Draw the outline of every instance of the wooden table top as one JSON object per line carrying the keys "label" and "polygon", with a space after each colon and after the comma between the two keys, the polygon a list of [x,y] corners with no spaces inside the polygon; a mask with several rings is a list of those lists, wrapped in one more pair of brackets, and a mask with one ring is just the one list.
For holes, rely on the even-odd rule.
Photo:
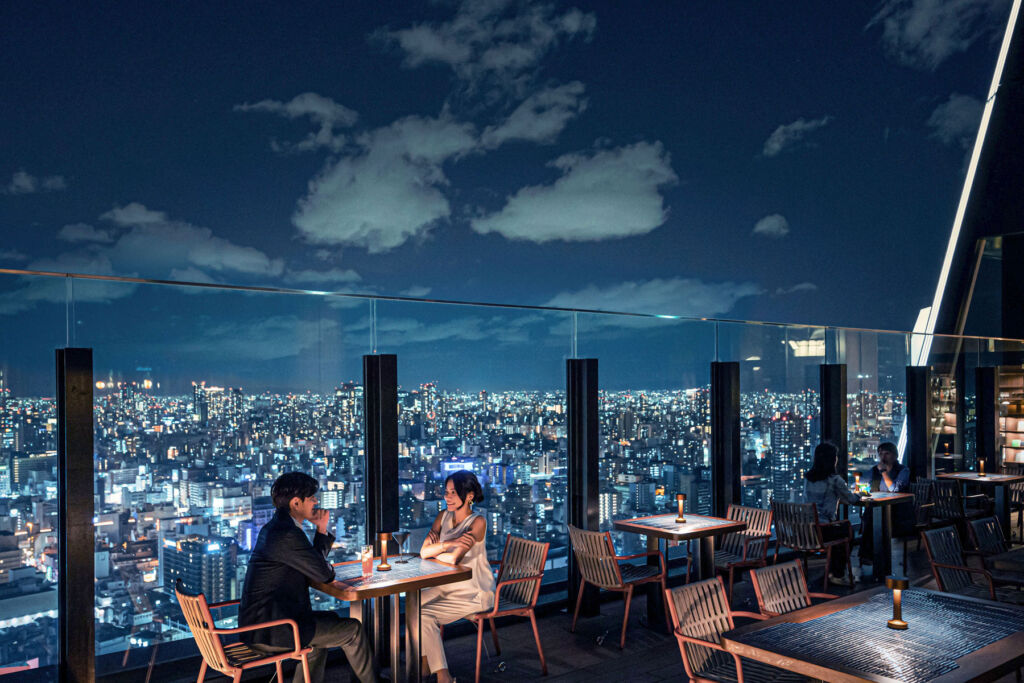
{"label": "wooden table top", "polygon": [[675,522],[677,513],[670,513],[623,520],[614,521],[613,525],[615,529],[676,541],[701,538],[745,530],[747,526],[746,522],[686,513],[684,523]]}
{"label": "wooden table top", "polygon": [[912,501],[914,497],[912,493],[892,492],[872,492],[869,498],[862,495],[861,501],[850,503],[841,500],[842,504],[865,506],[877,506],[890,505],[906,501]]}
{"label": "wooden table top", "polygon": [[[732,630],[723,634],[722,644],[730,652],[810,677],[840,683],[896,683],[900,681],[930,680],[944,683],[993,680],[1016,669],[1024,660],[1024,608],[952,594],[920,589],[904,592],[903,617],[909,624],[908,631],[889,630],[885,621],[892,616],[890,590],[881,586]],[[834,653],[826,654],[818,643],[825,643],[825,648],[839,644],[844,652],[879,669],[897,671],[898,678],[845,666]],[[837,622],[838,613],[856,607],[869,608],[868,602],[877,596],[881,602],[869,628],[857,622],[851,611],[850,623]],[[910,604],[937,600],[949,606],[944,612]],[[800,653],[774,651],[786,649],[785,641],[795,636],[800,648]],[[759,638],[770,641],[770,646],[758,641],[756,633],[782,625],[786,633],[776,630]],[[812,633],[815,620],[830,615],[837,616],[821,625],[822,633]],[[926,672],[942,670],[945,663],[947,669],[936,677]],[[988,628],[1000,629],[995,635],[982,633]]]}
{"label": "wooden table top", "polygon": [[981,484],[1009,484],[1013,483],[1024,482],[1024,474],[1019,475],[996,473],[992,473],[981,476],[976,472],[966,471],[962,472],[946,473],[937,475],[937,478],[958,480]]}
{"label": "wooden table top", "polygon": [[406,555],[407,563],[398,563],[398,556],[389,556],[390,571],[376,571],[381,559],[375,557],[373,574],[364,579],[360,560],[335,564],[336,576],[333,582],[327,584],[311,583],[313,588],[341,600],[352,601],[378,597],[462,581],[472,577],[472,569],[464,565],[451,565],[435,560]]}

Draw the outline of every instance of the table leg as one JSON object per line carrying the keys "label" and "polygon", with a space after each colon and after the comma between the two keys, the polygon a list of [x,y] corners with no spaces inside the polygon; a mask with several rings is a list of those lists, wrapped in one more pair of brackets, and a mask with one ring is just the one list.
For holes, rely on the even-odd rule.
{"label": "table leg", "polygon": [[996,485],[994,493],[995,499],[995,514],[998,521],[1002,528],[1004,538],[1011,539],[1011,526],[1010,503],[1007,487],[1002,485]]}
{"label": "table leg", "polygon": [[396,594],[391,597],[391,617],[389,626],[390,636],[389,640],[390,650],[390,665],[392,680],[399,681],[400,661],[400,595]]}
{"label": "table leg", "polygon": [[[649,628],[657,629],[665,624],[665,612],[664,597],[662,593],[662,586],[660,582],[652,582],[647,584],[647,624]],[[660,539],[651,535],[647,535],[647,552],[655,552],[660,551]],[[658,556],[648,556],[647,565],[660,566],[660,562]],[[666,571],[667,569],[667,541],[666,543]]]}
{"label": "table leg", "polygon": [[406,595],[406,665],[405,669],[406,680],[412,683],[419,683],[421,674],[420,668],[421,662],[421,646],[420,613],[421,599],[420,590],[410,590]]}
{"label": "table leg", "polygon": [[875,582],[881,582],[892,573],[891,525],[892,505],[884,505],[877,508],[873,517],[873,527],[872,531],[875,551],[875,560],[878,565],[873,565],[872,577]]}
{"label": "table leg", "polygon": [[373,644],[375,661],[379,667],[385,666],[388,662],[388,657],[387,653],[389,640],[389,635],[387,627],[389,608],[389,596],[373,598]]}
{"label": "table leg", "polygon": [[714,564],[714,549],[715,545],[713,536],[707,536],[700,539],[699,544],[699,551],[698,580],[703,580],[714,577],[715,573]]}

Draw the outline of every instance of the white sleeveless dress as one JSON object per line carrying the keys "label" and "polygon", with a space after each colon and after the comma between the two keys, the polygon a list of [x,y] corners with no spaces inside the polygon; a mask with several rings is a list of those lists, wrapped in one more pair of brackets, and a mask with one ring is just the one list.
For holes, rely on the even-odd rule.
{"label": "white sleeveless dress", "polygon": [[[424,589],[422,594],[423,604],[443,597],[449,604],[457,601],[466,602],[466,614],[487,610],[493,608],[495,584],[494,575],[487,559],[485,534],[485,540],[475,542],[459,563],[472,569],[473,574],[471,578],[460,582]],[[454,513],[446,511],[441,521],[440,542],[451,541],[469,531],[474,520],[482,516],[476,513],[471,514],[457,526],[453,526]]]}

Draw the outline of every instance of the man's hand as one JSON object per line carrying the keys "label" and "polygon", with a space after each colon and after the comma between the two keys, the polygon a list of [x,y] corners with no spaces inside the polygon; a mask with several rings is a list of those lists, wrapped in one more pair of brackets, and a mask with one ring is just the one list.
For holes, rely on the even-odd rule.
{"label": "man's hand", "polygon": [[327,535],[327,528],[330,522],[330,512],[325,509],[315,509],[313,512],[312,517],[310,521],[316,526],[318,532]]}

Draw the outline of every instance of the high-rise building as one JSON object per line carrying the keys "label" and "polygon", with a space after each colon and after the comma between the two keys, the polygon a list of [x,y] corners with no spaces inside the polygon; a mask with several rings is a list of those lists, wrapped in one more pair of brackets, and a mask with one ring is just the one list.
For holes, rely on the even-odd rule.
{"label": "high-rise building", "polygon": [[173,587],[177,578],[181,578],[187,591],[195,593],[202,592],[210,603],[229,600],[236,598],[235,577],[236,550],[232,539],[217,537],[206,537],[195,535],[173,541],[166,539],[163,557],[164,586]]}

